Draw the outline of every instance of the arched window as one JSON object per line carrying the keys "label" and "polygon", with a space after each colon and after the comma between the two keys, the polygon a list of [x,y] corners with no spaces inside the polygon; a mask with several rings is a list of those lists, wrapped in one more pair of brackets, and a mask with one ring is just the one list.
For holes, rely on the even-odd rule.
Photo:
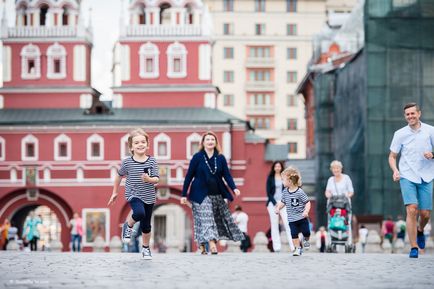
{"label": "arched window", "polygon": [[40,6],[39,22],[40,26],[45,26],[47,23],[47,16],[49,8],[49,6],[45,4],[44,4]]}
{"label": "arched window", "polygon": [[159,77],[159,51],[158,47],[154,44],[148,42],[145,44],[141,45],[139,52],[140,58],[140,78],[155,78]]}
{"label": "arched window", "polygon": [[171,23],[171,18],[170,11],[171,5],[168,3],[163,3],[159,6],[160,8],[160,24],[165,25],[170,25]]}
{"label": "arched window", "polygon": [[38,159],[38,139],[34,136],[30,134],[25,137],[21,140],[21,157],[23,161],[37,161]]}
{"label": "arched window", "polygon": [[160,133],[154,138],[153,145],[154,154],[155,158],[162,160],[169,160],[171,157],[171,140],[169,136],[163,133]]}
{"label": "arched window", "polygon": [[28,11],[26,6],[25,3],[21,3],[16,13],[16,20],[17,26],[26,26],[28,25],[27,16]]}
{"label": "arched window", "polygon": [[166,53],[167,53],[167,63],[168,61],[167,76],[170,78],[181,78],[186,77],[187,73],[187,51],[184,45],[179,43],[180,42],[176,42],[168,46]]}
{"label": "arched window", "polygon": [[64,134],[61,134],[54,139],[54,159],[57,161],[62,161],[71,160],[71,138]]}
{"label": "arched window", "polygon": [[120,158],[123,159],[126,157],[131,156],[131,153],[129,148],[128,141],[129,134],[127,134],[121,138],[120,143]]}
{"label": "arched window", "polygon": [[41,54],[38,46],[32,44],[28,44],[22,48],[21,53],[21,75],[22,79],[36,79],[40,78],[40,69],[41,71],[40,58]]}
{"label": "arched window", "polygon": [[47,78],[54,79],[58,79],[65,78],[66,76],[66,51],[64,47],[58,43],[56,41],[56,43],[48,47],[47,52]]}
{"label": "arched window", "polygon": [[199,134],[195,133],[194,133],[190,135],[189,135],[186,140],[186,153],[187,159],[191,159],[194,154],[199,151],[200,141],[201,143],[201,137]]}
{"label": "arched window", "polygon": [[87,141],[87,160],[103,160],[104,158],[104,139],[100,136],[98,134],[94,134],[88,138]]}
{"label": "arched window", "polygon": [[191,5],[189,4],[188,3],[185,7],[185,24],[193,24],[193,10]]}
{"label": "arched window", "polygon": [[143,25],[147,24],[146,13],[146,8],[144,4],[140,4],[137,9],[138,17],[138,23],[139,25]]}
{"label": "arched window", "polygon": [[68,7],[64,6],[66,7],[63,7],[62,18],[62,24],[63,26],[67,26],[69,24],[68,20],[69,16],[69,11]]}

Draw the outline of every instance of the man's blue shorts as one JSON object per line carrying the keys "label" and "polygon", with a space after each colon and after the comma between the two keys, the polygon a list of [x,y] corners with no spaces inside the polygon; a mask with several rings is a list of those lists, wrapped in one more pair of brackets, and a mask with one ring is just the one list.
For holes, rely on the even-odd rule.
{"label": "man's blue shorts", "polygon": [[432,210],[433,185],[433,181],[428,183],[423,181],[421,184],[414,183],[404,178],[400,178],[400,184],[403,200],[405,205],[413,204],[417,204],[419,210]]}

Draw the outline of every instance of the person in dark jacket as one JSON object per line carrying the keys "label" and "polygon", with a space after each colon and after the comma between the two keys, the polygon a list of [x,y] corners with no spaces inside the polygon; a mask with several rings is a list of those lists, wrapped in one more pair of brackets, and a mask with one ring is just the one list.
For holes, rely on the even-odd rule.
{"label": "person in dark jacket", "polygon": [[283,163],[279,161],[275,161],[272,165],[267,180],[266,184],[267,200],[266,204],[268,212],[269,212],[271,229],[271,235],[273,246],[273,252],[280,252],[281,248],[281,242],[279,226],[281,218],[283,224],[286,232],[287,238],[291,251],[295,250],[292,240],[291,232],[289,227],[286,209],[281,209],[279,214],[275,214],[275,206],[277,202],[281,200],[282,196],[283,184],[281,174],[284,168]]}
{"label": "person in dark jacket", "polygon": [[192,205],[194,224],[194,237],[200,245],[200,250],[202,254],[206,254],[205,246],[208,242],[211,254],[217,254],[217,249],[216,242],[221,239],[237,241],[243,240],[244,236],[235,223],[228,208],[227,201],[233,201],[232,195],[224,183],[223,178],[237,197],[241,192],[237,189],[229,170],[226,160],[220,149],[217,137],[213,132],[207,132],[202,137],[199,152],[192,156],[184,182],[181,201],[181,204],[187,204],[187,192],[190,186],[188,198]]}

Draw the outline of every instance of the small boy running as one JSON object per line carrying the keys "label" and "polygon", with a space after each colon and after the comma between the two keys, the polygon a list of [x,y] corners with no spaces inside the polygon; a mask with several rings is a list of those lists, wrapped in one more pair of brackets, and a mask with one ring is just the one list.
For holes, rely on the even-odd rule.
{"label": "small boy running", "polygon": [[127,220],[122,227],[122,241],[127,244],[134,234],[133,225],[140,220],[140,228],[142,233],[143,247],[141,251],[143,259],[147,260],[151,260],[152,256],[149,245],[151,234],[151,220],[153,208],[156,201],[156,193],[155,186],[159,181],[159,172],[158,165],[154,157],[146,155],[149,145],[149,136],[141,129],[132,130],[128,138],[128,143],[132,156],[123,159],[121,166],[115,178],[112,194],[108,203],[109,206],[113,204],[117,198],[120,183],[123,177],[126,177],[125,188],[125,197],[132,210],[132,214],[129,214]]}
{"label": "small boy running", "polygon": [[282,200],[277,203],[275,209],[276,215],[285,205],[287,211],[288,221],[291,231],[292,238],[295,248],[292,256],[300,256],[303,252],[299,237],[299,233],[302,233],[304,238],[303,245],[304,249],[307,250],[311,247],[309,241],[310,233],[308,216],[311,206],[311,204],[306,194],[301,187],[301,178],[300,173],[295,167],[288,167],[281,173],[284,187],[285,187],[282,193]]}

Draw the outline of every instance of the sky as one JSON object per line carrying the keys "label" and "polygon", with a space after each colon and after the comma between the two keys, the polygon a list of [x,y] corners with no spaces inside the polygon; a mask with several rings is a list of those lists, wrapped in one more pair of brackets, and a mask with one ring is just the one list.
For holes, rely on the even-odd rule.
{"label": "sky", "polygon": [[[92,86],[104,94],[104,98],[111,98],[112,74],[111,75],[112,59],[112,52],[114,44],[119,35],[119,21],[121,8],[123,6],[125,18],[127,15],[127,10],[128,0],[81,0],[81,10],[84,17],[84,22],[87,27],[90,19],[89,15],[91,15],[91,25],[93,29],[92,71]],[[9,26],[14,26],[15,16],[15,0],[6,0],[6,9]],[[2,0],[1,5],[1,15],[3,15],[4,4]],[[0,53],[0,60],[1,62],[2,53]]]}

